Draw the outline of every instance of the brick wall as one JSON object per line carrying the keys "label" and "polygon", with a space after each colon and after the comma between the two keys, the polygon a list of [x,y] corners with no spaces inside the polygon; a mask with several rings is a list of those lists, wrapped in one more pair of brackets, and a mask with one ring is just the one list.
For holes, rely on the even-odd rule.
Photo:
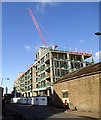
{"label": "brick wall", "polygon": [[74,109],[76,105],[76,107],[79,109],[77,110],[84,111],[99,112],[99,74],[94,74],[96,75],[92,75],[78,78],[72,80],[59,83],[57,83],[53,85],[55,95],[54,93],[54,105],[59,106],[63,106],[63,102],[62,93],[63,90],[68,90],[69,98],[69,104],[71,109]]}

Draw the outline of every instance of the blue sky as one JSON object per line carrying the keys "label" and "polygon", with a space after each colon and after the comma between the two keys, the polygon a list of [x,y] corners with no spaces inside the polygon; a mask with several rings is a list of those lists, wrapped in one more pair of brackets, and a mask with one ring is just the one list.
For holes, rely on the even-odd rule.
{"label": "blue sky", "polygon": [[[4,78],[3,85],[4,87],[8,86],[9,87],[9,91],[11,91],[13,86],[14,81],[17,77],[17,73],[20,72],[24,72],[27,68],[27,66],[30,66],[33,62],[34,64],[35,54],[39,46],[43,46],[43,43],[35,26],[29,13],[27,9],[29,7],[32,11],[37,20],[43,27],[48,33],[47,35],[41,27],[40,28],[48,46],[53,46],[51,45],[57,44],[58,45],[58,49],[70,51],[70,47],[74,52],[76,47],[79,52],[82,48],[83,53],[87,50],[89,54],[92,51],[94,58],[95,62],[98,62],[99,48],[99,40],[98,36],[95,36],[95,32],[99,31],[99,3],[97,2],[87,2],[83,3],[76,2],[72,3],[68,2],[62,3],[64,2],[45,3],[29,2],[23,3],[25,2],[17,2],[13,3],[9,2],[7,3],[3,3],[2,6],[2,77]],[[10,76],[10,80],[8,82],[5,78]]]}

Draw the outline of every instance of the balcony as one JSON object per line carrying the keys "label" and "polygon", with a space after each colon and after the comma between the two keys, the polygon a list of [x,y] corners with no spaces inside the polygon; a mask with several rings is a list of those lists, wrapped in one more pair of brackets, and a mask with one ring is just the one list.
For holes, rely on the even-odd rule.
{"label": "balcony", "polygon": [[74,67],[69,69],[76,70],[80,69],[80,67],[79,67]]}
{"label": "balcony", "polygon": [[67,69],[69,68],[66,66],[61,65],[60,68]]}
{"label": "balcony", "polygon": [[38,73],[40,73],[44,72],[46,70],[51,66],[47,65],[48,66],[44,67],[45,68]]}
{"label": "balcony", "polygon": [[27,77],[27,74],[23,75],[26,77]]}
{"label": "balcony", "polygon": [[26,82],[24,81],[26,80],[22,81],[22,84]]}
{"label": "balcony", "polygon": [[42,63],[38,65],[38,68],[45,64],[45,62],[42,62]]}
{"label": "balcony", "polygon": [[69,59],[60,58],[52,57],[52,59],[57,60],[67,60]]}
{"label": "balcony", "polygon": [[44,60],[41,64],[38,65],[38,68],[42,66],[44,63],[45,65],[45,63],[49,58],[48,56],[48,58]]}
{"label": "balcony", "polygon": [[77,62],[83,62],[82,59],[72,59],[74,58],[70,59],[70,61]]}
{"label": "balcony", "polygon": [[26,87],[27,87],[27,83],[26,85],[23,86]]}
{"label": "balcony", "polygon": [[33,89],[29,88],[28,87],[27,91],[31,91]]}
{"label": "balcony", "polygon": [[56,67],[54,68],[60,69],[60,68],[64,69],[68,69],[69,67],[62,65],[58,66],[60,65],[55,66],[57,65],[53,66],[52,68]]}
{"label": "balcony", "polygon": [[27,84],[28,86],[32,84],[32,82],[30,82]]}
{"label": "balcony", "polygon": [[48,74],[46,74],[43,78],[39,78],[38,81],[38,82],[48,78],[49,77],[51,76]]}
{"label": "balcony", "polygon": [[29,80],[33,77],[29,76],[28,79]]}
{"label": "balcony", "polygon": [[29,79],[25,78],[25,82],[26,81]]}
{"label": "balcony", "polygon": [[36,88],[38,89],[42,88],[46,88],[52,86],[52,84],[51,83],[47,83],[47,84],[40,85]]}
{"label": "balcony", "polygon": [[43,61],[45,62],[50,58],[48,57]]}
{"label": "balcony", "polygon": [[22,87],[25,87],[23,84]]}
{"label": "balcony", "polygon": [[22,90],[22,92],[25,92],[25,90]]}
{"label": "balcony", "polygon": [[32,71],[32,70],[31,68],[28,73],[29,75]]}

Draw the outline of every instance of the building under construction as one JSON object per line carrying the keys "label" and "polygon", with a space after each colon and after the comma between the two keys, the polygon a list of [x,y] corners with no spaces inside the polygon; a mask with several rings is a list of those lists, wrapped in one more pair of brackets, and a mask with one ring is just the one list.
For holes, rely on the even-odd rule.
{"label": "building under construction", "polygon": [[[30,8],[27,8],[38,31],[41,38],[43,42],[45,47],[40,47],[37,53],[36,54],[35,64],[33,65],[26,71],[19,76],[18,77],[14,84],[14,88],[15,87],[17,92],[21,92],[23,96],[27,97],[32,96],[40,95],[41,96],[51,96],[53,93],[53,83],[57,81],[60,77],[64,76],[70,72],[71,72],[75,70],[79,69],[83,67],[85,67],[94,63],[93,59],[92,54],[73,52],[66,51],[56,50],[57,46],[56,44],[54,48],[50,47],[47,47],[47,45],[39,27],[39,25],[38,25],[35,17],[32,12]],[[89,59],[88,61],[86,60]]]}
{"label": "building under construction", "polygon": [[[51,48],[40,47],[37,53],[36,54],[36,60],[35,58],[36,64],[35,63],[36,69],[36,89],[33,90],[38,93],[36,94],[38,95],[42,95],[42,96],[46,95],[47,96],[51,96],[52,93],[53,95],[53,82],[57,81],[60,77],[64,76],[70,72],[71,72],[75,70],[79,69],[83,67],[85,67],[92,64],[93,63],[93,59],[92,54],[82,53],[75,52],[71,52],[65,51],[55,50]],[[91,59],[90,62],[86,61],[89,57]]]}
{"label": "building under construction", "polygon": [[15,90],[17,93],[21,93],[21,95],[25,97],[30,97],[35,95],[32,93],[32,91],[35,87],[35,78],[36,80],[35,73],[35,68],[33,64],[27,69],[28,70],[22,73],[18,73],[18,77],[17,80],[14,81],[14,86]]}
{"label": "building under construction", "polygon": [[[14,84],[14,88],[15,87],[17,92],[21,92],[24,97],[37,96],[51,96],[53,93],[53,82],[55,82],[60,78],[73,71],[79,69],[83,67],[85,67],[94,63],[93,59],[92,54],[83,53],[73,52],[57,50],[55,50],[49,47],[40,47],[38,51],[36,54],[35,64],[31,66],[28,70],[23,73],[20,74]],[[89,61],[86,60],[89,59]]]}

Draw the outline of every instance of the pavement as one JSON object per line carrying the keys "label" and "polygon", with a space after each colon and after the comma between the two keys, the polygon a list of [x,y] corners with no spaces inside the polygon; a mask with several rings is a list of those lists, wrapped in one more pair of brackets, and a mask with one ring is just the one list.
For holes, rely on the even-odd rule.
{"label": "pavement", "polygon": [[[96,113],[92,112],[94,113],[90,112],[82,111],[74,110],[70,110],[68,111],[64,111],[65,113],[75,115],[82,117],[90,118],[97,119],[95,120],[99,119],[99,113]],[[58,111],[62,111],[64,110],[60,108],[50,107],[48,108]]]}
{"label": "pavement", "polygon": [[[75,115],[79,117],[77,118],[81,117],[88,118],[87,120],[89,119],[90,120],[94,120],[92,119],[97,120],[98,120],[99,116],[97,113],[86,112],[76,111],[63,111],[65,110],[60,108],[56,108],[53,106],[40,106],[40,110],[42,110],[44,107],[44,111],[46,109],[47,112],[47,108],[52,111],[58,113],[62,115],[65,115],[63,113],[69,114],[68,115],[69,117],[71,113],[72,117],[74,115],[75,117]],[[20,110],[20,112],[14,108],[9,105],[5,105],[3,112],[3,119],[1,120],[27,120],[28,118],[27,114],[25,113],[24,115],[22,110],[22,113]],[[62,119],[65,120],[67,120],[68,119],[68,120],[71,120],[69,119],[68,118],[66,119]],[[55,118],[55,114],[54,113],[53,118]],[[83,120],[81,119],[80,119],[78,120]],[[30,106],[29,104],[28,107]],[[32,120],[34,120],[33,118]],[[42,120],[41,118],[40,120]]]}
{"label": "pavement", "polygon": [[99,119],[99,113],[86,112],[82,111],[70,111],[65,113],[70,114],[71,114],[79,116],[88,118]]}

